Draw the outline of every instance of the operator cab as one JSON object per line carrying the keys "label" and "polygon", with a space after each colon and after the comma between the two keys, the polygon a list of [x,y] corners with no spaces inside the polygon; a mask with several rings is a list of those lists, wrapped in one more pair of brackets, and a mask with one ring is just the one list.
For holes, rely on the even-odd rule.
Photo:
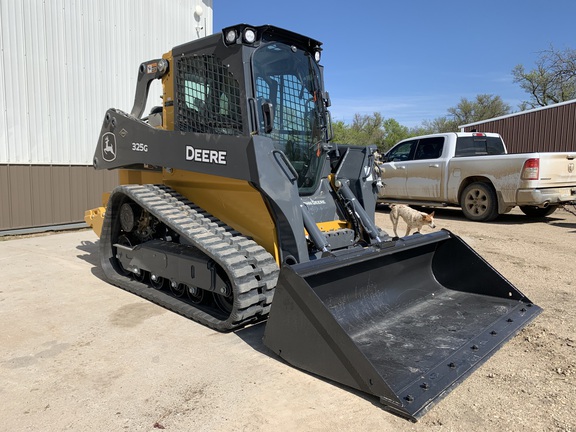
{"label": "operator cab", "polygon": [[257,134],[271,138],[274,142],[276,149],[284,153],[298,174],[298,187],[301,195],[310,194],[317,190],[321,176],[327,141],[331,139],[330,133],[329,98],[322,86],[322,68],[319,64],[321,51],[321,43],[285,30],[270,26],[253,27],[245,25],[237,25],[223,30],[225,44],[249,46],[255,48],[251,55],[251,73],[257,123]]}
{"label": "operator cab", "polygon": [[313,58],[311,53],[280,42],[270,42],[259,47],[254,53],[252,59],[255,93],[258,104],[262,107],[259,125],[260,134],[270,137],[276,144],[276,148],[284,153],[298,173],[298,185],[301,195],[316,190],[321,170],[322,146],[326,141],[327,120],[325,100],[321,97],[322,92],[319,66]]}

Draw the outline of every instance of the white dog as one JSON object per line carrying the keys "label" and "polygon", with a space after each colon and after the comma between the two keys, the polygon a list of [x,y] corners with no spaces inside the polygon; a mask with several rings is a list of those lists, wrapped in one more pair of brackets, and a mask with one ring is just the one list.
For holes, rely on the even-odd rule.
{"label": "white dog", "polygon": [[415,210],[406,205],[398,204],[392,204],[390,207],[390,216],[393,226],[393,230],[396,237],[399,237],[397,233],[397,227],[400,216],[406,223],[407,227],[405,236],[408,236],[412,229],[416,229],[416,232],[420,233],[421,228],[425,225],[427,225],[431,228],[435,228],[434,217],[434,211],[429,214]]}

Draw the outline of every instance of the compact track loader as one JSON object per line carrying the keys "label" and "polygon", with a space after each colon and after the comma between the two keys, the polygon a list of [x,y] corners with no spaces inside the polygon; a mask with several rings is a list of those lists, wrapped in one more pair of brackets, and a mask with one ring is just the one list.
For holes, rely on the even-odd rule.
{"label": "compact track loader", "polygon": [[[120,185],[105,197],[105,207],[88,210],[85,218],[99,236],[100,263],[109,282],[217,330],[230,331],[267,319],[263,343],[279,356],[296,367],[379,398],[386,409],[414,421],[541,311],[451,231],[393,239],[374,224],[378,177],[374,174],[374,147],[332,145],[328,94],[323,87],[323,70],[320,64],[321,42],[274,26],[236,25],[211,36],[175,47],[161,58],[141,63],[134,105],[130,114],[112,108],[106,112],[93,163],[96,169],[119,169]],[[163,82],[162,105],[143,118],[150,83],[157,78]]]}

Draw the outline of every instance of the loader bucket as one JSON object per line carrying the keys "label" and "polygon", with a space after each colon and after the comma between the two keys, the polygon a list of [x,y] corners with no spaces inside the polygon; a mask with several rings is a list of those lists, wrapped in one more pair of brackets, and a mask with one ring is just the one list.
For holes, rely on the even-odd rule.
{"label": "loader bucket", "polygon": [[366,248],[282,268],[264,335],[264,344],[293,366],[378,397],[386,410],[415,421],[481,364],[503,344],[542,311],[532,303],[464,242],[447,230],[415,236],[383,244],[382,248]]}

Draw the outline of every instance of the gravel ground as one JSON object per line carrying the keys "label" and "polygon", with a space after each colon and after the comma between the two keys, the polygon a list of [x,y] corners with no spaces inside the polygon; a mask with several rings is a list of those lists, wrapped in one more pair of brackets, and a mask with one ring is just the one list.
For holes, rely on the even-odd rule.
{"label": "gravel ground", "polygon": [[[490,223],[468,222],[457,209],[436,210],[436,229],[445,228],[459,235],[544,312],[415,424],[386,413],[376,401],[294,369],[279,360],[262,345],[264,324],[222,335],[105,283],[97,263],[97,237],[89,230],[0,241],[0,406],[1,430],[20,431],[82,431],[105,430],[152,431],[162,429],[177,431],[349,431],[353,430],[438,431],[576,431],[576,414],[571,405],[576,398],[576,295],[573,287],[576,216],[561,210],[541,220],[527,218],[517,210]],[[392,230],[386,206],[377,211],[377,223],[388,232]]]}

